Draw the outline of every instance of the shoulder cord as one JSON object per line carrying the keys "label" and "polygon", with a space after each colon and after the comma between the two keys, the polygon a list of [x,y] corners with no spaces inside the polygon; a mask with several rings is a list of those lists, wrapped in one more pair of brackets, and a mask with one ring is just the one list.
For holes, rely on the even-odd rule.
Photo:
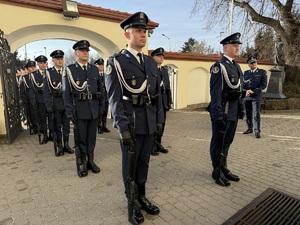
{"label": "shoulder cord", "polygon": [[74,80],[73,77],[71,70],[67,67],[66,68],[66,75],[68,78],[70,86],[71,87],[73,86],[75,90],[78,90],[76,91],[80,92],[84,91],[87,87],[87,81],[85,81],[82,85],[82,86],[77,85]]}
{"label": "shoulder cord", "polygon": [[18,77],[16,77],[16,81],[19,88],[20,86],[20,85],[23,79],[22,80],[23,75],[20,75],[20,76],[19,80]]}
{"label": "shoulder cord", "polygon": [[[231,89],[235,89],[239,88],[240,84],[240,78],[237,84],[236,85],[232,85],[232,84],[229,79],[228,74],[226,70],[224,65],[221,63],[220,62],[221,72],[222,73],[226,83],[227,83],[227,84]],[[222,84],[222,91],[223,89],[223,82]]]}
{"label": "shoulder cord", "polygon": [[28,85],[25,77],[23,75],[22,78],[23,82],[28,89],[29,87],[29,85]]}
{"label": "shoulder cord", "polygon": [[31,77],[36,87],[41,88],[43,88],[43,83],[40,85],[37,84],[34,76],[32,72],[31,74]]}
{"label": "shoulder cord", "polygon": [[52,83],[51,78],[49,71],[46,70],[45,72],[46,74],[48,85],[50,85],[53,89],[57,90],[61,90],[62,85],[60,81],[55,87]]}
{"label": "shoulder cord", "polygon": [[[123,86],[129,91],[132,93],[137,94],[141,93],[146,89],[147,85],[147,79],[144,81],[140,88],[136,89],[130,87],[126,82],[123,75],[121,67],[118,61],[114,57],[114,64],[117,74],[119,81],[121,85],[122,93],[123,95]],[[147,92],[147,93],[149,97],[148,89]]]}

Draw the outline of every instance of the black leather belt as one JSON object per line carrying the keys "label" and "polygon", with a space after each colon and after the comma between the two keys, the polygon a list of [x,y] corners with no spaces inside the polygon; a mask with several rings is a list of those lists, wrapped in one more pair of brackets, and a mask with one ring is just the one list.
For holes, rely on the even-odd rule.
{"label": "black leather belt", "polygon": [[145,106],[147,104],[157,104],[159,96],[158,95],[154,96],[150,96],[150,100],[148,96],[142,95],[133,95],[129,97],[127,96],[123,96],[122,99],[127,101],[131,101],[134,106]]}
{"label": "black leather belt", "polygon": [[98,93],[85,93],[73,94],[73,98],[74,97],[80,100],[85,100],[100,99],[101,97],[101,92],[96,92]]}
{"label": "black leather belt", "polygon": [[61,97],[62,95],[62,91],[53,91],[52,93],[54,97]]}

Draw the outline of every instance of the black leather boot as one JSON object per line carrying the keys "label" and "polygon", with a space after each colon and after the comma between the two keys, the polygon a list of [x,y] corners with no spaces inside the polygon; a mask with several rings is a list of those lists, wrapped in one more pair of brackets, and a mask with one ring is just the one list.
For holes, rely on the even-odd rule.
{"label": "black leather boot", "polygon": [[103,133],[103,129],[102,125],[98,125],[98,134],[102,134]]}
{"label": "black leather boot", "polygon": [[155,205],[148,200],[145,195],[145,184],[141,185],[138,185],[138,198],[139,202],[141,205],[141,209],[145,210],[148,214],[154,215],[158,215],[160,212],[160,211],[159,207]]}
{"label": "black leather boot", "polygon": [[217,167],[214,167],[212,174],[212,177],[218,185],[223,186],[230,186],[230,182],[229,181],[224,175],[221,169]]}
{"label": "black leather boot", "polygon": [[88,156],[87,169],[92,171],[94,173],[98,173],[100,172],[100,168],[95,164],[94,159],[94,153],[88,153],[87,156]]}
{"label": "black leather boot", "polygon": [[65,136],[64,137],[64,145],[63,150],[64,152],[68,152],[70,154],[74,154],[74,150],[69,146],[69,137]]}
{"label": "black leather boot", "polygon": [[48,142],[49,141],[53,141],[53,130],[49,130]]}
{"label": "black leather boot", "polygon": [[46,144],[48,140],[47,133],[47,131],[43,131],[43,138],[41,144]]}
{"label": "black leather boot", "polygon": [[225,159],[225,163],[223,164],[226,164],[222,167],[222,171],[225,177],[229,180],[237,182],[240,180],[239,176],[232,173],[227,167],[227,159]]}
{"label": "black leather boot", "polygon": [[159,152],[164,153],[168,153],[168,149],[164,148],[161,144],[161,141],[162,137],[161,136],[157,136],[155,143],[156,141],[156,147]]}
{"label": "black leather boot", "polygon": [[106,127],[106,121],[103,120],[102,123],[103,127],[102,128],[103,132],[107,132],[107,133],[111,131]]}
{"label": "black leather boot", "polygon": [[151,155],[155,156],[159,155],[159,153],[157,149],[155,144],[152,146]]}
{"label": "black leather boot", "polygon": [[55,156],[60,157],[58,156],[63,156],[64,154],[63,148],[62,145],[62,140],[60,139],[58,139],[55,145]]}
{"label": "black leather boot", "polygon": [[76,155],[76,159],[77,173],[79,177],[84,177],[88,175],[88,172],[86,164],[86,154],[80,154],[79,152],[80,156]]}

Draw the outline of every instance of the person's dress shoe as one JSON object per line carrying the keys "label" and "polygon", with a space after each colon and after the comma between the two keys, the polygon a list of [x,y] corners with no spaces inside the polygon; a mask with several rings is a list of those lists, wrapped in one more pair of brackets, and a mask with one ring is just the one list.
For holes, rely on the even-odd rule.
{"label": "person's dress shoe", "polygon": [[154,215],[158,215],[160,212],[160,211],[159,207],[158,207],[149,201],[146,197],[146,196],[141,195],[143,196],[141,196],[139,197],[139,201],[141,205],[141,209],[145,210],[148,214]]}
{"label": "person's dress shoe", "polygon": [[237,182],[240,180],[239,176],[235,175],[236,174],[231,173],[231,171],[227,169],[223,169],[222,171],[226,179],[227,178],[229,180]]}
{"label": "person's dress shoe", "polygon": [[103,132],[103,131],[102,127],[98,127],[98,134],[102,134]]}
{"label": "person's dress shoe", "polygon": [[103,132],[107,132],[107,133],[111,131],[106,127],[103,127]]}
{"label": "person's dress shoe", "polygon": [[253,130],[252,129],[248,129],[244,132],[242,133],[245,134],[253,133]]}
{"label": "person's dress shoe", "polygon": [[220,171],[219,170],[220,174],[218,178],[218,169],[214,169],[212,173],[212,177],[218,185],[223,186],[230,186],[230,183],[228,179],[226,178],[221,170]]}
{"label": "person's dress shoe", "polygon": [[133,209],[133,213],[132,218],[129,218],[129,222],[133,224],[140,224],[144,222],[144,217],[140,210],[134,207]]}
{"label": "person's dress shoe", "polygon": [[261,137],[260,133],[255,133],[255,137],[257,138],[261,138]]}
{"label": "person's dress shoe", "polygon": [[156,147],[152,147],[151,154],[151,155],[155,156],[159,155],[159,153]]}
{"label": "person's dress shoe", "polygon": [[168,149],[164,148],[161,144],[157,144],[157,146],[156,147],[159,152],[164,153],[168,153]]}

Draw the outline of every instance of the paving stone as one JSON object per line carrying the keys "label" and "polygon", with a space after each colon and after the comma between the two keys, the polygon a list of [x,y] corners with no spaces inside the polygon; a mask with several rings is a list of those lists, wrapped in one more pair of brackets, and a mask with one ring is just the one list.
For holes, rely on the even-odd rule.
{"label": "paving stone", "polygon": [[[242,134],[246,127],[245,121],[239,121],[235,138],[229,152],[228,161],[228,167],[242,178],[239,182],[234,182],[228,187],[219,187],[211,178],[212,167],[209,154],[209,149],[211,134],[211,126],[208,113],[197,111],[171,110],[167,115],[167,123],[162,143],[169,149],[169,153],[151,157],[146,191],[148,197],[160,207],[161,213],[157,216],[149,215],[142,211],[145,217],[144,225],[163,225],[167,224],[176,225],[216,225],[221,224],[227,219],[254,199],[267,188],[271,187],[299,197],[300,193],[300,182],[298,178],[300,158],[300,137],[298,130],[300,123],[300,111],[289,112],[289,111],[267,112],[262,115],[262,138],[258,140],[252,135],[246,135]],[[128,224],[127,203],[121,173],[121,153],[117,131],[112,128],[111,132],[98,135],[95,151],[95,161],[101,168],[101,172],[97,174],[89,173],[88,177],[82,178],[77,177],[74,154],[66,154],[61,157],[54,157],[53,142],[49,142],[44,145],[39,145],[37,137],[29,134],[25,129],[12,145],[0,144],[0,184],[2,188],[0,195],[0,224],[35,225],[65,225],[84,224],[88,225],[117,224]],[[70,137],[70,144],[73,145],[73,133]],[[108,119],[108,125],[112,127],[112,121]]]}

